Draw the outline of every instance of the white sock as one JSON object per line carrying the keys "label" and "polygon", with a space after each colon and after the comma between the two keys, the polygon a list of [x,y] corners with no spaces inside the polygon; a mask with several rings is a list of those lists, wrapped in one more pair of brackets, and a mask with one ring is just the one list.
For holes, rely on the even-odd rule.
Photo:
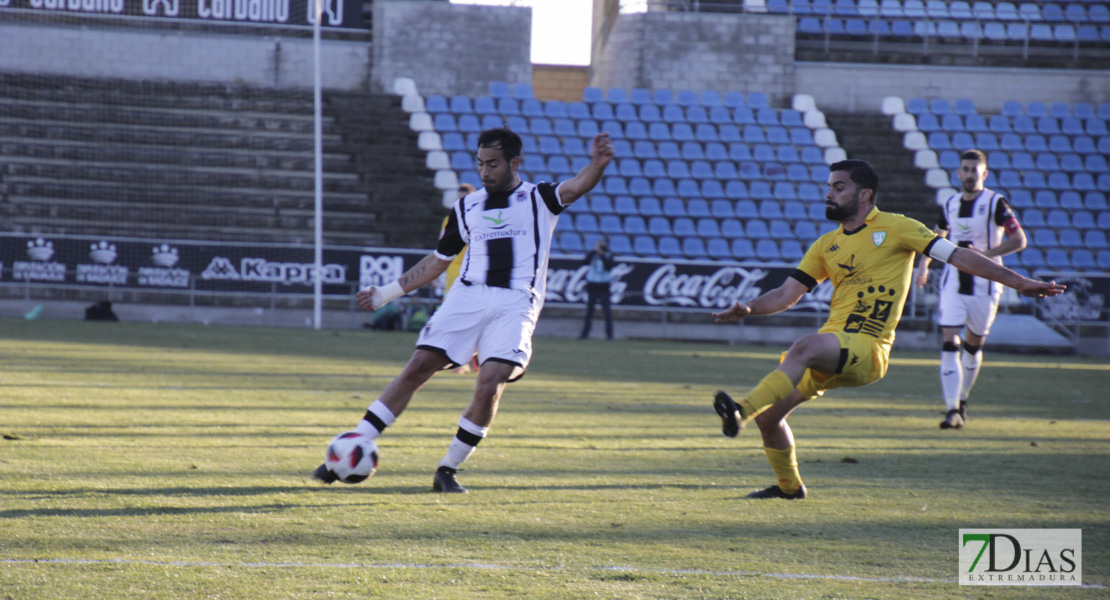
{"label": "white sock", "polygon": [[477,425],[461,416],[458,423],[459,428],[439,466],[445,466],[454,469],[458,469],[460,465],[468,459],[482,439],[488,434],[489,428]]}
{"label": "white sock", "polygon": [[968,352],[968,347],[966,343],[961,351],[961,362],[963,369],[962,381],[960,389],[959,400],[967,400],[969,393],[976,381],[983,359],[983,353],[980,347],[971,346],[972,352]]}
{"label": "white sock", "polygon": [[388,407],[377,398],[369,407],[364,417],[356,426],[355,431],[367,436],[373,440],[378,438],[386,427],[390,426],[396,421],[396,417]]}
{"label": "white sock", "polygon": [[945,403],[949,410],[958,409],[959,396],[963,371],[960,361],[960,351],[941,351],[941,359],[940,374]]}

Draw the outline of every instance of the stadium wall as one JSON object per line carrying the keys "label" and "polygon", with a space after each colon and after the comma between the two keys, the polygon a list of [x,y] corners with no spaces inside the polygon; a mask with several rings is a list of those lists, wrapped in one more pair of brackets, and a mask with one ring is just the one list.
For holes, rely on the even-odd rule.
{"label": "stadium wall", "polygon": [[[0,39],[4,42],[0,55],[0,71],[41,75],[57,75],[138,80],[237,83],[279,88],[311,88],[313,84],[313,61],[312,40],[303,36],[225,34],[202,31],[145,30],[133,27],[77,26],[72,22],[45,23],[12,22],[0,24]],[[321,76],[325,87],[343,89],[365,89],[371,69],[370,46],[364,41],[324,40],[321,45],[324,68]]]}
{"label": "stadium wall", "polygon": [[788,104],[795,87],[794,38],[794,18],[772,15],[735,15],[706,13],[650,12],[620,15],[609,29],[604,44],[594,53],[591,85],[602,87],[644,88],[760,92],[766,94],[773,104]]}
{"label": "stadium wall", "polygon": [[444,2],[378,1],[373,5],[374,41],[374,80],[377,90],[389,90],[395,78],[410,77],[415,81],[420,94],[467,95],[471,97],[488,94],[490,81],[532,84],[531,45],[531,8],[486,6],[454,5]]}
{"label": "stadium wall", "polygon": [[795,70],[797,92],[814,95],[821,109],[856,111],[878,111],[885,96],[899,96],[905,98],[970,98],[980,112],[999,113],[1005,101],[1014,100],[1024,103],[1038,101],[1048,105],[1054,102],[1087,102],[1095,104],[1110,100],[1110,71],[1068,70],[992,67],[976,67],[810,62],[797,62]]}

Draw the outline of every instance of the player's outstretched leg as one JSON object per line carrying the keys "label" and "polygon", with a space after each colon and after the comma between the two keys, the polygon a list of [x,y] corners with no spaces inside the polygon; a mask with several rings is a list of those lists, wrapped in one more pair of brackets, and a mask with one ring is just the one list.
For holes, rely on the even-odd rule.
{"label": "player's outstretched leg", "polygon": [[745,423],[745,417],[743,413],[743,408],[732,399],[730,395],[719,389],[714,398],[713,404],[715,412],[722,418],[722,432],[726,437],[735,438],[744,427]]}

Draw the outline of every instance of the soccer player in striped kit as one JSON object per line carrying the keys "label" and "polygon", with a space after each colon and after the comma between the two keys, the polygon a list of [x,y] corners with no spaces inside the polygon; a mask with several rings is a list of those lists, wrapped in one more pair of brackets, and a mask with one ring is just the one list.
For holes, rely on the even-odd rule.
{"label": "soccer player in striped kit", "polygon": [[[992,281],[960,271],[947,264],[941,276],[938,320],[943,335],[940,376],[947,413],[940,425],[941,429],[960,429],[966,424],[969,393],[977,378],[983,359],[982,349],[996,316],[1003,287]],[[1007,200],[1000,194],[984,186],[988,173],[986,155],[976,148],[962,152],[959,175],[963,191],[946,200],[941,207],[941,215],[935,232],[960,247],[975,250],[1000,265],[1003,256],[1025,249],[1028,239]],[[915,284],[923,287],[927,282],[930,259],[926,254],[919,268]],[[958,334],[965,328],[966,332],[962,344]]]}
{"label": "soccer player in striped kit", "polygon": [[[465,494],[468,490],[457,482],[457,471],[489,431],[506,384],[523,376],[532,355],[531,340],[544,300],[551,243],[560,212],[595,187],[615,154],[607,132],[593,137],[590,161],[572,178],[559,184],[522,182],[517,171],[521,164],[522,139],[506,127],[482,131],[478,139],[477,166],[484,187],[457,200],[435,249],[399,279],[379,288],[369,287],[356,293],[361,308],[373,311],[434,281],[466,246],[460,272],[443,303],[420,333],[414,353],[405,367],[370,406],[355,430],[376,439],[405,409],[417,390],[439,370],[457,367],[476,353],[481,366],[473,398],[458,420],[458,430],[434,476],[433,491]],[[322,464],[313,475],[325,483],[334,482],[335,476]]]}

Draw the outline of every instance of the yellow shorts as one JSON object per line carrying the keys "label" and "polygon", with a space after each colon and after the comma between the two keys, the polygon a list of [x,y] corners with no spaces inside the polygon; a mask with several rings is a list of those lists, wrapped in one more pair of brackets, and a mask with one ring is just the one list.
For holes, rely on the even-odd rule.
{"label": "yellow shorts", "polygon": [[828,374],[807,369],[797,387],[807,400],[820,396],[827,390],[842,387],[860,387],[876,382],[885,376],[889,363],[890,346],[882,344],[868,335],[839,332],[831,332],[837,336],[841,346],[841,358],[838,373]]}

